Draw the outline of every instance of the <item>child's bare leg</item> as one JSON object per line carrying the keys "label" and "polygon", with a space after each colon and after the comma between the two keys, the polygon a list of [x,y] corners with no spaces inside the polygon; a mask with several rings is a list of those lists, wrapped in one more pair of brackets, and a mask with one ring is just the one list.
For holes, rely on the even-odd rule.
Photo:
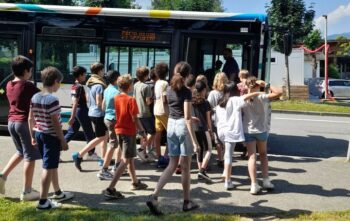
{"label": "child's bare leg", "polygon": [[132,183],[137,183],[138,181],[137,177],[136,176],[135,166],[134,162],[134,158],[129,158],[131,159],[127,159],[128,165],[128,169],[129,175],[132,181]]}
{"label": "child's bare leg", "polygon": [[161,175],[156,187],[153,193],[154,196],[158,196],[160,192],[169,180],[171,176],[172,176],[176,169],[179,163],[179,158],[178,156],[176,157],[170,157],[170,161],[168,166],[167,167],[163,172]]}
{"label": "child's bare leg", "polygon": [[103,168],[105,169],[109,167],[111,160],[113,156],[113,154],[115,150],[115,148],[111,147],[109,147],[105,155],[104,159]]}
{"label": "child's bare leg", "polygon": [[35,165],[35,161],[26,161],[25,160],[23,169],[24,183],[24,192],[30,191],[32,187],[33,176],[34,174]]}
{"label": "child's bare leg", "polygon": [[7,179],[8,176],[11,172],[23,159],[23,157],[19,155],[17,153],[13,155],[2,172],[3,178]]}
{"label": "child's bare leg", "polygon": [[256,141],[250,141],[252,142],[247,142],[248,160],[248,169],[250,178],[252,183],[257,183],[256,176]]}
{"label": "child's bare leg", "polygon": [[56,192],[60,190],[58,175],[58,169],[53,169],[52,175],[52,179],[51,183],[52,183],[54,191]]}
{"label": "child's bare leg", "polygon": [[102,136],[104,137],[97,137],[92,140],[79,152],[79,156],[81,157],[85,157],[84,156],[88,151],[92,149],[99,144],[105,140],[107,136]]}
{"label": "child's bare leg", "polygon": [[121,176],[125,170],[127,166],[127,161],[126,159],[122,159],[114,174],[114,176],[109,186],[110,189],[115,188],[115,187]]}
{"label": "child's bare leg", "polygon": [[267,142],[265,141],[257,141],[257,144],[259,155],[260,160],[261,164],[261,169],[263,177],[264,178],[268,178],[268,165],[267,148]]}
{"label": "child's bare leg", "polygon": [[52,180],[53,170],[55,169],[43,169],[41,180],[41,184],[40,199],[46,199],[48,198],[48,194],[50,186]]}

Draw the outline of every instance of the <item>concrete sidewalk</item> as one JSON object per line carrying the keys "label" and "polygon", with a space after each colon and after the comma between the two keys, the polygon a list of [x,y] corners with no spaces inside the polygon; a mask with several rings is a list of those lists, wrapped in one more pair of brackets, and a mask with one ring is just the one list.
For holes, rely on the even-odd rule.
{"label": "concrete sidewalk", "polygon": [[[276,187],[275,191],[255,196],[249,194],[249,181],[247,171],[246,161],[242,160],[237,156],[233,164],[233,179],[238,188],[232,191],[226,191],[220,177],[222,171],[213,166],[209,174],[216,182],[210,185],[197,181],[196,169],[192,170],[191,194],[193,199],[201,205],[199,212],[208,213],[227,213],[272,214],[285,212],[343,210],[350,210],[350,164],[336,159],[327,160],[316,158],[291,157],[272,154],[270,158],[270,175]],[[126,199],[115,201],[108,201],[101,195],[101,191],[108,186],[109,181],[100,181],[96,176],[99,169],[97,162],[83,162],[82,166],[85,171],[81,173],[76,170],[71,160],[71,153],[78,150],[84,146],[84,142],[78,141],[73,141],[69,144],[70,150],[62,154],[62,158],[65,162],[60,165],[59,174],[62,189],[75,192],[75,198],[64,206],[81,205],[93,208],[101,208],[113,210],[121,210],[131,212],[138,212],[147,211],[145,201],[154,188],[162,171],[155,169],[154,165],[143,164],[137,159],[137,174],[140,179],[149,185],[148,191],[130,191],[130,177],[123,177],[116,187],[126,195]],[[182,207],[182,193],[179,174],[174,176],[161,193],[160,201],[161,209],[170,212],[180,212]],[[19,198],[22,186],[22,166],[15,169],[8,179],[6,186],[6,197],[13,198]],[[3,168],[14,151],[12,140],[7,136],[0,136],[0,168]],[[40,162],[37,163],[34,180],[34,188],[39,190],[41,167]],[[195,168],[195,161],[191,166]]]}

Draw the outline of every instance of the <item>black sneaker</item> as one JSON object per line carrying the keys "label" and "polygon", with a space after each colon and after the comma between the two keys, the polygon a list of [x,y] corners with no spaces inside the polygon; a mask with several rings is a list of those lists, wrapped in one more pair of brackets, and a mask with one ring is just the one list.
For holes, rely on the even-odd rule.
{"label": "black sneaker", "polygon": [[159,210],[158,205],[158,201],[155,199],[154,199],[153,195],[150,195],[147,200],[146,204],[150,210],[150,211],[153,215],[158,216],[163,215],[163,213]]}
{"label": "black sneaker", "polygon": [[125,198],[124,195],[122,195],[118,190],[117,192],[115,188],[112,189],[108,188],[106,189],[102,192],[105,197],[109,199],[121,199]]}
{"label": "black sneaker", "polygon": [[188,203],[184,203],[183,206],[183,212],[188,212],[199,208],[199,205],[194,203],[194,202],[190,200]]}
{"label": "black sneaker", "polygon": [[205,171],[203,170],[204,171],[200,171],[198,174],[198,178],[202,178],[204,180],[209,183],[213,183],[212,182],[211,178],[207,175]]}
{"label": "black sneaker", "polygon": [[79,157],[78,157],[74,160],[75,166],[79,171],[82,171],[81,162],[82,164],[83,159]]}
{"label": "black sneaker", "polygon": [[131,190],[142,190],[147,189],[148,185],[144,183],[142,183],[139,179],[137,183],[132,183]]}
{"label": "black sneaker", "polygon": [[221,160],[217,160],[217,165],[219,168],[223,168],[224,166],[224,162]]}
{"label": "black sneaker", "polygon": [[74,162],[76,168],[80,171],[82,171],[81,164],[81,163],[83,160],[80,156],[79,158],[79,154],[78,152],[74,152],[72,155],[72,158]]}

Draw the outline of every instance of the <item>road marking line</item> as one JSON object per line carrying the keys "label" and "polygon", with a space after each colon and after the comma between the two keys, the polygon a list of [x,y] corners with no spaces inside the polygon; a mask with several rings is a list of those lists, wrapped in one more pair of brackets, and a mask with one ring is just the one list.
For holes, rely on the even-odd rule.
{"label": "road marking line", "polygon": [[286,120],[301,121],[319,122],[335,123],[350,124],[350,122],[342,121],[338,121],[322,120],[310,119],[306,119],[290,118],[284,118],[276,117],[273,119],[282,120]]}

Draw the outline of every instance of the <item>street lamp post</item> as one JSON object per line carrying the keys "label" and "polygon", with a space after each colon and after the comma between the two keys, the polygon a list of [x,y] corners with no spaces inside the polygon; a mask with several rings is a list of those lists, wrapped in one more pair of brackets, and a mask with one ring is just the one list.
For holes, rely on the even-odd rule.
{"label": "street lamp post", "polygon": [[328,18],[327,20],[328,16],[327,15],[323,15],[323,16],[325,19],[325,99],[328,99],[328,49],[327,44],[328,22]]}

